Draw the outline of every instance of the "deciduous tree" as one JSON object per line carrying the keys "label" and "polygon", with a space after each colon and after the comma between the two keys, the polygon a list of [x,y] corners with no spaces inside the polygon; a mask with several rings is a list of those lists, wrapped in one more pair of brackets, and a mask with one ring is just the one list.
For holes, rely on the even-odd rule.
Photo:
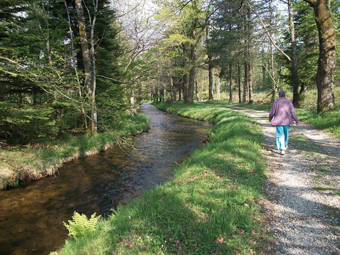
{"label": "deciduous tree", "polygon": [[317,76],[318,101],[317,106],[318,112],[323,112],[328,111],[334,107],[334,76],[336,64],[336,35],[333,21],[330,10],[327,6],[327,0],[303,0],[306,2],[313,8],[315,16],[315,21],[318,29],[319,39],[319,54]]}

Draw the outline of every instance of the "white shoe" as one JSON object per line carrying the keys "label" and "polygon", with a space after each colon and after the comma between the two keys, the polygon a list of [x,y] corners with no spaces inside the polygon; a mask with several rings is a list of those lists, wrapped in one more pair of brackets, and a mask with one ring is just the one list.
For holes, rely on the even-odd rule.
{"label": "white shoe", "polygon": [[282,155],[286,154],[285,153],[285,150],[281,150],[280,153]]}

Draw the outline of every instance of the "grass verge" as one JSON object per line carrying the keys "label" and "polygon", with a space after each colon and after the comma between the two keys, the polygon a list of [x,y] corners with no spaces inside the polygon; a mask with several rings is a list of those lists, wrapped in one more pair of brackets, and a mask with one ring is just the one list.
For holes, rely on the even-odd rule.
{"label": "grass verge", "polygon": [[112,146],[122,137],[136,134],[139,130],[148,130],[148,116],[141,114],[137,114],[134,118],[127,114],[122,121],[124,121],[124,125],[109,133],[99,133],[94,136],[65,137],[56,141],[43,144],[37,144],[30,146],[14,148],[0,150],[0,189],[17,186],[20,181],[29,181],[38,179],[49,175],[53,175],[63,164],[77,158],[95,154]]}
{"label": "grass verge", "polygon": [[[340,101],[340,89],[336,87],[335,92],[335,101],[336,107],[332,110],[328,112],[322,113],[317,113],[316,108],[316,103],[317,91],[312,89],[307,91],[303,97],[303,101],[301,101],[301,107],[295,109],[299,120],[307,124],[313,125],[317,129],[323,130],[334,137],[340,139],[340,106],[339,108]],[[263,98],[266,93],[258,93],[254,92],[255,103],[251,104],[230,103],[227,101],[209,101],[205,102],[212,105],[239,106],[251,109],[269,111],[272,105],[268,97],[265,102],[257,103],[259,99]],[[287,92],[287,98],[292,100],[292,96],[291,92]]]}
{"label": "grass verge", "polygon": [[101,221],[95,230],[78,239],[70,238],[66,241],[65,246],[53,254],[208,254],[256,254],[262,249],[265,236],[261,226],[262,219],[261,208],[257,203],[262,195],[260,186],[265,182],[265,163],[261,155],[263,136],[259,125],[250,118],[242,114],[217,107],[208,105],[173,103],[158,106],[162,109],[188,117],[216,123],[209,133],[210,143],[202,149],[195,151],[189,159],[178,166],[173,179],[162,185],[146,191],[142,196],[123,206],[118,206],[117,211],[106,219]]}

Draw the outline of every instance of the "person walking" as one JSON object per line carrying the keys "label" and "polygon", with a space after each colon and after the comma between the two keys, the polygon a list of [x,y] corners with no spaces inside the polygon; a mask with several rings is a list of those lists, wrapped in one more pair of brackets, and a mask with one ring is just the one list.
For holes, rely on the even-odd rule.
{"label": "person walking", "polygon": [[284,155],[287,148],[288,148],[289,132],[289,128],[291,124],[295,121],[296,125],[299,125],[299,121],[295,112],[294,106],[291,101],[285,98],[286,93],[283,89],[278,92],[279,97],[273,104],[269,113],[269,120],[273,126],[276,126],[276,143],[277,149],[280,154]]}

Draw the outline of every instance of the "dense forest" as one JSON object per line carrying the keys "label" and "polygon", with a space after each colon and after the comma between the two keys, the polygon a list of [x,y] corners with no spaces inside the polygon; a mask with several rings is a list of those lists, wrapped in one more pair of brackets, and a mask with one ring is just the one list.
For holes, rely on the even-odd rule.
{"label": "dense forest", "polygon": [[167,101],[183,101],[190,104],[195,101],[227,99],[231,102],[253,103],[254,91],[265,91],[268,99],[273,100],[279,88],[286,88],[293,93],[292,101],[296,107],[303,101],[305,90],[317,89],[315,104],[318,112],[325,112],[334,108],[334,88],[339,82],[339,59],[335,56],[339,49],[339,35],[340,14],[339,1],[314,0],[296,1],[193,0],[189,1],[177,0],[135,1],[78,0],[74,1],[64,0],[10,0],[0,2],[0,82],[0,139],[2,145],[29,144],[45,139],[55,139],[69,133],[92,134],[116,128],[126,114],[133,115],[136,107],[142,100]]}

